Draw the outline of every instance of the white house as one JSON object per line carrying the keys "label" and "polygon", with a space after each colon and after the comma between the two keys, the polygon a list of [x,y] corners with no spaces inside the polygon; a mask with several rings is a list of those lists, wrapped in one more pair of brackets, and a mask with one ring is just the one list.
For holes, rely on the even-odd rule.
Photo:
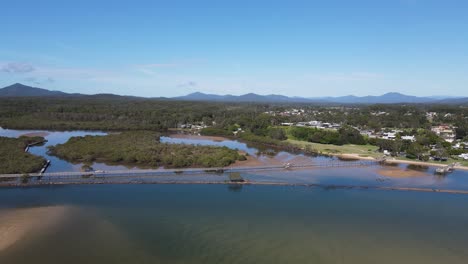
{"label": "white house", "polygon": [[415,136],[402,136],[401,139],[404,140],[408,140],[412,142],[416,141],[416,140]]}
{"label": "white house", "polygon": [[394,132],[384,132],[382,138],[385,139],[394,140],[396,137],[396,133]]}

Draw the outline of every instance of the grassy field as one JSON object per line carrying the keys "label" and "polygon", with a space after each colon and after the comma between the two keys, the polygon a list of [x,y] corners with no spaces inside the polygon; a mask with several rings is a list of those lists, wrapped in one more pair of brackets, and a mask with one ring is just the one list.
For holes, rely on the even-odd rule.
{"label": "grassy field", "polygon": [[[325,144],[315,143],[288,139],[287,142],[293,145],[303,148],[307,146],[320,153],[325,154],[333,155],[340,154],[357,154],[362,157],[372,157],[377,158],[382,157],[383,154],[377,151],[378,147],[371,145],[343,145],[341,146]],[[458,160],[450,159],[445,162],[428,160],[427,163],[436,164],[450,164],[456,162],[460,163],[463,166],[468,166],[468,161],[463,160],[459,159]],[[415,161],[419,160],[409,159],[405,157],[397,157],[395,159],[400,160]]]}
{"label": "grassy field", "polygon": [[307,148],[305,147],[311,148],[316,151],[323,154],[357,154],[363,157],[381,157],[382,153],[377,152],[378,147],[370,145],[351,145],[351,144],[339,146],[337,145],[324,144],[308,142],[289,139],[286,141],[291,144],[303,148]]}
{"label": "grassy field", "polygon": [[[456,160],[456,159],[451,158],[446,161],[437,161],[431,160],[427,161],[427,163],[436,164],[446,164],[446,165],[454,163],[459,163],[463,166],[468,166],[468,161],[460,159]],[[415,161],[419,161],[418,160],[406,158],[407,157],[398,157],[395,159],[400,160]]]}

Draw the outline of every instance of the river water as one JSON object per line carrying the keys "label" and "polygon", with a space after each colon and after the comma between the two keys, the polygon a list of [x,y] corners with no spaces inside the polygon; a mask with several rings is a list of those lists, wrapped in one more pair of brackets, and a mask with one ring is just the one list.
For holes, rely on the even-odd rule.
{"label": "river water", "polygon": [[[451,193],[392,191],[372,189],[344,189],[292,186],[181,184],[107,184],[103,185],[64,185],[17,187],[1,187],[0,192],[0,263],[25,264],[34,263],[67,264],[90,263],[152,263],[209,264],[232,263],[247,264],[314,263],[318,264],[339,263],[355,264],[394,263],[468,263],[468,195]],[[247,180],[268,183],[304,183],[335,185],[435,188],[459,190],[468,190],[468,173],[459,170],[444,177],[434,175],[434,168],[409,168],[405,165],[296,170],[270,171],[241,174]],[[76,170],[81,166],[47,156],[45,146],[66,142],[70,136],[106,135],[102,132],[73,131],[69,132],[49,132],[47,145],[31,148],[31,152],[52,160],[51,171]],[[163,137],[161,141],[169,143],[189,143],[222,145],[242,150],[256,156],[259,149],[241,142]],[[273,157],[260,155],[261,162],[282,162],[296,160],[320,163],[331,159],[323,157],[310,157],[280,152]],[[15,137],[32,131],[0,130],[0,136]],[[209,181],[225,182],[225,175],[211,175]],[[198,176],[178,175],[169,178],[191,179]],[[109,169],[122,169],[109,165],[94,164]],[[382,170],[402,173],[382,175]]]}
{"label": "river water", "polygon": [[[389,166],[374,165],[370,166],[352,166],[357,161],[341,161],[336,158],[322,157],[313,157],[280,151],[267,151],[276,153],[273,155],[262,154],[266,150],[259,146],[247,144],[239,141],[226,139],[216,140],[209,137],[197,137],[191,136],[183,137],[179,136],[161,136],[161,142],[172,144],[185,144],[223,146],[242,151],[255,158],[257,166],[281,165],[289,162],[294,163],[319,164],[333,161],[342,165],[347,164],[351,166],[325,168],[246,172],[241,174],[243,178],[252,182],[271,183],[306,184],[346,186],[413,188],[452,190],[468,190],[468,171],[459,170],[444,176],[435,175],[435,167],[414,167],[404,164]],[[46,172],[57,172],[80,171],[82,163],[74,164],[47,154],[47,146],[64,143],[71,137],[91,135],[103,136],[108,133],[97,131],[35,131],[0,129],[0,136],[16,137],[33,132],[45,132],[47,141],[46,145],[31,147],[29,151],[36,155],[42,156],[52,162]],[[179,174],[159,177],[151,177],[133,178],[134,181],[143,182],[217,182],[222,183],[227,180],[227,174],[217,175],[189,175]],[[131,170],[135,167],[99,163],[95,163],[91,166],[96,170],[104,170],[108,171],[117,170]],[[128,178],[111,178],[106,181],[117,183],[128,183]],[[89,182],[88,178],[82,178],[81,182]]]}
{"label": "river water", "polygon": [[[433,193],[366,190],[330,190],[302,187],[268,186],[242,186],[238,188],[222,185],[67,185],[60,186],[0,189],[0,220],[3,212],[12,213],[30,208],[66,208],[65,215],[44,230],[33,230],[10,246],[0,251],[0,263],[22,264],[37,263],[63,264],[94,263],[98,264],[143,263],[219,264],[223,263],[256,264],[288,263],[293,264],[313,263],[320,264],[330,263],[363,264],[387,263],[438,264],[442,263],[463,264],[468,263],[468,195]],[[27,225],[40,225],[44,221],[51,221],[49,217],[44,216],[18,227],[27,229]]]}

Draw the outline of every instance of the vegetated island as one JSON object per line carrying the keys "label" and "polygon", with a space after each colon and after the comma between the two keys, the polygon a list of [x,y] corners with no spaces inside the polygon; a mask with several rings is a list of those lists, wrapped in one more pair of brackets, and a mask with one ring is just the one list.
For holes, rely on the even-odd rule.
{"label": "vegetated island", "polygon": [[22,136],[18,138],[0,137],[0,174],[30,173],[40,171],[47,161],[43,158],[29,153],[24,150],[28,145],[45,141],[44,137],[30,137]]}
{"label": "vegetated island", "polygon": [[176,144],[160,143],[160,133],[148,131],[128,131],[122,133],[99,136],[71,137],[66,143],[48,147],[51,154],[74,163],[83,162],[83,163],[102,162],[112,164],[133,165],[131,166],[157,168],[162,166],[168,168],[201,167],[220,167],[227,166],[238,161],[246,160],[246,157],[235,150],[230,149],[226,147],[219,147],[182,144]]}

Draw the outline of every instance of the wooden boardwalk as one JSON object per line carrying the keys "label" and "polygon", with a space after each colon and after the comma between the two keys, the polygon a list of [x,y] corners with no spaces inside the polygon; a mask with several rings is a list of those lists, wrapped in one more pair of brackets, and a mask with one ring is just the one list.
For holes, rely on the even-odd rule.
{"label": "wooden boardwalk", "polygon": [[313,163],[303,163],[283,165],[263,166],[239,167],[223,167],[201,168],[171,169],[148,169],[126,170],[116,170],[83,172],[79,171],[67,172],[31,173],[27,174],[0,174],[0,178],[9,178],[7,179],[26,177],[24,176],[51,178],[67,178],[87,176],[103,177],[108,176],[120,176],[124,177],[145,176],[168,176],[177,174],[190,175],[200,175],[218,173],[230,173],[235,172],[246,173],[260,171],[290,170],[295,169],[333,168],[360,167],[365,167],[378,165],[378,162],[372,161],[361,161],[349,161],[345,162],[341,161],[333,161]]}

